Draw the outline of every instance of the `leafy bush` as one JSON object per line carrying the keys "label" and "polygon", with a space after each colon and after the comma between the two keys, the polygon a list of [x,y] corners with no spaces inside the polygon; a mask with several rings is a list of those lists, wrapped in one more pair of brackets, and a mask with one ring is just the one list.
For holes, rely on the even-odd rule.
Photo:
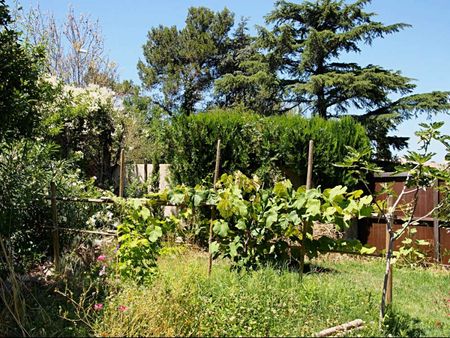
{"label": "leafy bush", "polygon": [[161,246],[163,233],[167,232],[167,223],[158,213],[158,209],[140,199],[131,199],[124,201],[118,200],[122,208],[122,222],[118,225],[117,229],[119,237],[118,264],[120,275],[126,278],[131,278],[139,283],[149,281],[156,272],[156,262]]}
{"label": "leafy bush", "polygon": [[285,177],[290,178],[295,187],[304,184],[306,176],[308,144],[311,138],[315,143],[313,180],[315,184],[329,187],[345,183],[342,171],[332,165],[343,160],[346,153],[345,145],[361,150],[369,146],[369,141],[362,126],[349,117],[337,120],[324,120],[320,118],[307,119],[299,116],[274,116],[265,118],[239,110],[229,111],[216,110],[187,117],[181,117],[173,121],[173,126],[170,133],[171,152],[169,156],[173,178],[176,183],[182,183],[192,186],[201,182],[205,178],[211,180],[214,167],[217,139],[221,138],[221,172],[229,173],[239,170],[249,177],[255,173],[267,183],[271,183]]}
{"label": "leafy bush", "polygon": [[408,228],[405,233],[405,238],[401,241],[401,245],[398,250],[393,252],[395,259],[395,264],[398,266],[407,266],[414,267],[421,266],[425,264],[427,259],[425,249],[430,248],[430,244],[428,241],[419,239],[416,238],[417,228]]}
{"label": "leafy bush", "polygon": [[59,145],[60,159],[74,159],[85,177],[96,176],[96,184],[107,188],[112,180],[113,167],[117,161],[122,140],[124,115],[122,110],[118,109],[114,106],[115,93],[109,89],[94,85],[89,85],[83,88],[68,85],[64,85],[52,77],[47,80],[53,87],[53,99],[43,107],[43,117],[40,128],[40,132],[46,140],[54,142]]}
{"label": "leafy bush", "polygon": [[[43,255],[47,254],[50,243],[50,231],[48,227],[52,226],[52,218],[50,210],[50,203],[43,198],[49,194],[51,180],[56,183],[57,194],[61,196],[94,196],[99,193],[93,188],[93,181],[81,181],[80,176],[80,171],[74,169],[70,162],[62,160],[54,160],[57,152],[56,146],[40,142],[23,140],[12,143],[0,143],[0,185],[2,189],[0,196],[0,234],[6,238],[17,268],[22,268],[38,259]],[[86,226],[86,222],[92,210],[71,204],[61,203],[58,206],[58,223],[63,226],[68,224],[72,227]],[[70,236],[62,236],[63,241],[70,241]]]}
{"label": "leafy bush", "polygon": [[32,47],[26,44],[21,41],[20,32],[14,30],[14,20],[10,13],[7,1],[0,0],[0,58],[1,62],[0,73],[0,141],[17,139],[33,135],[34,131],[40,120],[39,105],[46,95],[46,85],[39,82],[43,67],[44,55],[42,47]]}
{"label": "leafy bush", "polygon": [[[338,228],[343,229],[353,217],[364,217],[370,215],[372,196],[361,197],[362,191],[347,192],[347,187],[337,186],[331,189],[326,189],[322,192],[318,189],[306,190],[304,186],[294,191],[289,180],[276,182],[273,189],[261,189],[258,178],[250,179],[238,172],[233,175],[224,174],[218,184],[217,197],[217,208],[220,213],[220,217],[214,221],[214,231],[217,235],[217,240],[211,244],[210,250],[214,253],[230,258],[237,267],[253,268],[269,261],[279,263],[297,260],[302,270],[305,254],[312,259],[321,248],[321,241],[312,239],[312,224],[316,221],[336,224]],[[294,254],[296,248],[298,252]]]}

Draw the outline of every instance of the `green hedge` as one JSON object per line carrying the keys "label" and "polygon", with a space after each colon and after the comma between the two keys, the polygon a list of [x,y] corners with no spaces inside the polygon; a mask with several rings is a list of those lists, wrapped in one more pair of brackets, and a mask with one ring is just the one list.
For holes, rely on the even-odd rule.
{"label": "green hedge", "polygon": [[306,175],[308,143],[311,138],[315,144],[313,178],[314,184],[328,187],[344,183],[342,170],[332,165],[342,160],[346,153],[345,145],[360,149],[369,146],[369,140],[363,127],[350,117],[327,121],[320,118],[309,119],[298,116],[279,116],[265,117],[240,111],[216,111],[198,114],[187,117],[181,117],[173,121],[169,136],[170,148],[169,160],[172,165],[171,170],[174,183],[183,183],[189,185],[195,185],[205,179],[211,182],[214,168],[216,145],[217,139],[221,138],[221,173],[230,173],[240,169],[245,175],[257,174],[268,184],[281,177],[288,177],[296,185],[304,184]]}

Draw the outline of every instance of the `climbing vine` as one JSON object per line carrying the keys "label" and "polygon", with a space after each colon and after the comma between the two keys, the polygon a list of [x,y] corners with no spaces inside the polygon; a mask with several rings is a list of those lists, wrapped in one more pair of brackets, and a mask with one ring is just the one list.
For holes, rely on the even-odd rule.
{"label": "climbing vine", "polygon": [[[304,187],[293,189],[291,182],[287,180],[276,183],[273,189],[263,189],[258,177],[249,178],[240,172],[236,172],[232,175],[224,174],[217,183],[216,190],[199,185],[195,187],[178,186],[158,193],[147,194],[145,199],[117,199],[117,203],[121,206],[122,221],[118,228],[120,246],[118,250],[119,270],[122,276],[144,281],[151,278],[156,271],[156,263],[163,237],[186,226],[186,219],[193,218],[202,223],[206,213],[199,212],[203,206],[217,208],[216,218],[213,222],[214,239],[208,249],[214,258],[225,257],[230,259],[234,268],[255,268],[264,263],[298,263],[302,268],[305,256],[314,257],[319,252],[346,246],[347,250],[368,251],[358,242],[337,242],[327,238],[313,239],[312,230],[314,222],[335,223],[338,230],[343,230],[355,216],[359,218],[370,215],[372,196],[362,196],[362,190],[348,192],[346,187],[338,186],[322,191],[318,188],[308,190]],[[178,207],[178,216],[163,217],[160,206],[170,204]]]}

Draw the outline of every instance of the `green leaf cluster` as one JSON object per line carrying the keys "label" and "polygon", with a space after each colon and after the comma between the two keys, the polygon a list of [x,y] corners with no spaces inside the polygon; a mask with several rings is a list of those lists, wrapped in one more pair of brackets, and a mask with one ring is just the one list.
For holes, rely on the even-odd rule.
{"label": "green leaf cluster", "polygon": [[298,116],[279,116],[263,117],[249,113],[244,110],[235,109],[224,111],[220,110],[179,118],[173,121],[169,136],[171,172],[176,183],[184,183],[191,186],[201,183],[203,179],[212,180],[211,174],[214,170],[217,139],[221,139],[221,152],[220,171],[229,173],[239,170],[249,176],[256,174],[267,184],[271,185],[275,181],[285,178],[290,178],[294,185],[298,186],[305,182],[306,176],[308,145],[309,140],[314,140],[314,165],[313,180],[315,184],[330,187],[340,184],[346,184],[342,170],[336,168],[332,164],[343,160],[347,152],[346,145],[361,150],[369,146],[369,141],[362,126],[349,117],[338,120],[326,120],[319,118],[308,119]]}
{"label": "green leaf cluster", "polygon": [[133,199],[123,200],[117,199],[118,202],[121,207],[122,221],[117,227],[119,244],[120,246],[117,252],[118,258],[118,267],[120,275],[125,278],[131,278],[140,283],[149,282],[156,272],[156,262],[159,251],[163,234],[167,232],[168,223],[158,214],[158,209],[156,209],[149,203],[142,199]]}
{"label": "green leaf cluster", "polygon": [[158,26],[150,29],[144,51],[144,61],[139,62],[140,77],[146,88],[152,90],[152,101],[171,115],[181,114],[188,115],[211,107],[247,109],[264,116],[288,113],[317,116],[327,119],[338,118],[349,115],[354,116],[363,124],[375,150],[374,157],[380,161],[392,161],[392,150],[400,150],[406,147],[408,138],[393,134],[399,123],[422,114],[429,116],[437,113],[448,112],[450,108],[450,92],[436,91],[425,93],[414,93],[416,85],[399,71],[387,69],[375,64],[362,65],[344,60],[345,55],[360,52],[363,45],[371,45],[377,39],[382,39],[411,26],[404,23],[385,24],[376,20],[376,13],[365,10],[371,0],[348,1],[338,0],[319,0],[295,2],[279,0],[267,16],[265,25],[257,27],[258,32],[255,37],[248,34],[245,20],[241,21],[233,32],[234,20],[233,14],[226,9],[217,13],[203,7],[189,9],[184,28]]}
{"label": "green leaf cluster", "polygon": [[217,209],[221,216],[214,221],[213,229],[217,239],[210,245],[210,251],[214,254],[230,258],[236,267],[254,268],[264,263],[273,262],[280,264],[294,260],[301,260],[302,253],[298,253],[298,248],[304,248],[304,253],[310,257],[315,256],[320,249],[330,250],[321,240],[314,240],[310,231],[313,222],[335,223],[338,229],[342,229],[348,225],[351,219],[355,217],[362,218],[370,215],[372,198],[368,196],[361,197],[362,191],[348,192],[346,187],[340,186],[325,190],[315,189],[306,190],[303,186],[295,190],[289,180],[280,181],[276,183],[272,189],[262,189],[257,177],[250,179],[238,171],[232,175],[223,174],[218,184],[217,197]]}
{"label": "green leaf cluster", "polygon": [[45,86],[41,84],[39,80],[43,70],[43,62],[44,58],[43,49],[39,47],[32,47],[28,46],[20,40],[20,33],[16,31],[12,28],[13,20],[5,0],[0,0],[0,103],[0,141],[15,139],[32,136],[35,129],[38,125],[40,118],[39,106],[41,102],[46,96],[46,91]]}

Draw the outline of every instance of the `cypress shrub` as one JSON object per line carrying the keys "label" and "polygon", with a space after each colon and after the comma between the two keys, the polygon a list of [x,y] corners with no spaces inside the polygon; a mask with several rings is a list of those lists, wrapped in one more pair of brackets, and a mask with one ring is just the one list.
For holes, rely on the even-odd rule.
{"label": "cypress shrub", "polygon": [[179,117],[172,122],[169,135],[171,172],[174,183],[182,183],[193,186],[205,180],[211,183],[214,170],[217,138],[221,138],[221,173],[239,170],[248,175],[258,174],[266,185],[283,177],[290,178],[295,186],[304,184],[306,179],[308,144],[310,139],[314,140],[314,165],[313,176],[314,184],[327,187],[346,183],[341,169],[332,165],[344,159],[346,152],[345,145],[358,149],[369,147],[369,140],[363,127],[351,117],[328,120],[316,117],[310,119],[299,116],[286,115],[266,117],[238,110],[216,110],[185,117]]}

